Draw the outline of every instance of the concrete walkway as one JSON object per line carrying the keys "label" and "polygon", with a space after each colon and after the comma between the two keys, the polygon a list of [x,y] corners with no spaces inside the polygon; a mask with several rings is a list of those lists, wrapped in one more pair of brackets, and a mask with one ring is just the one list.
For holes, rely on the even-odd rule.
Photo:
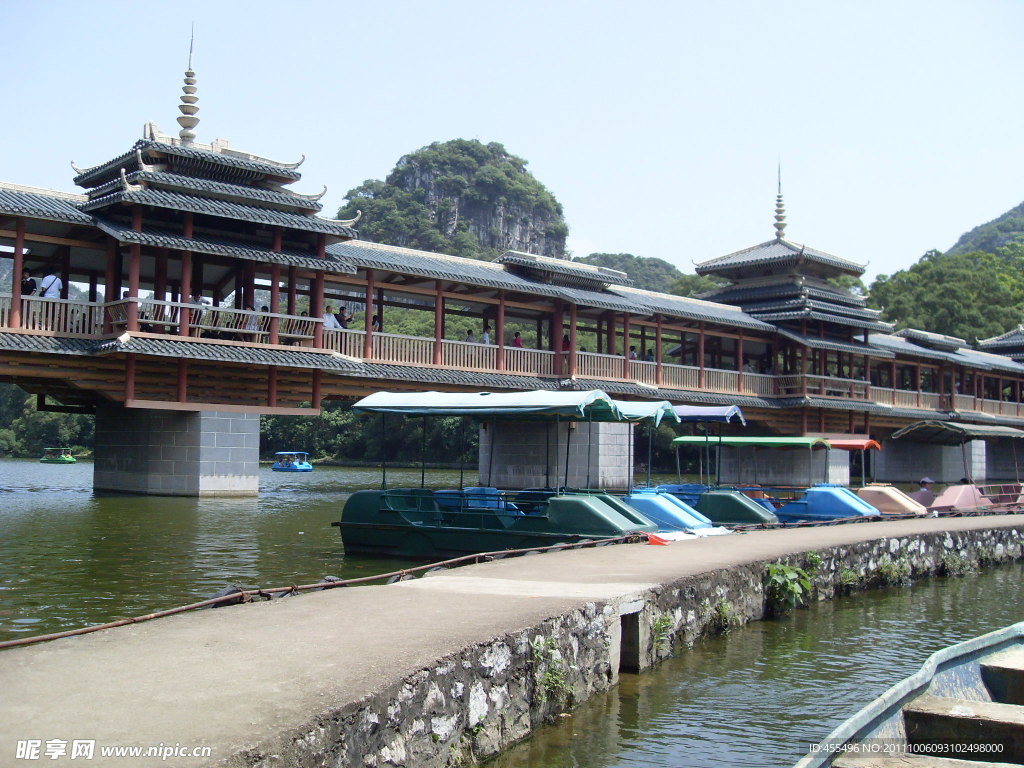
{"label": "concrete walkway", "polygon": [[[681,577],[815,549],[919,533],[1015,527],[1024,530],[1022,515],[972,518],[925,519],[790,530],[765,531],[675,543],[668,546],[624,545],[513,559],[466,567],[394,585],[340,589],[269,602],[202,611],[0,653],[0,766],[33,765],[35,761],[15,758],[18,741],[40,739],[41,759],[48,765],[217,765],[248,749],[274,750],[274,745],[298,736],[298,726],[383,689],[455,651],[528,627],[589,602],[618,601]],[[204,760],[100,758],[100,745],[210,745],[213,756]],[[48,760],[42,750],[53,739],[72,740],[96,740],[95,758]]]}

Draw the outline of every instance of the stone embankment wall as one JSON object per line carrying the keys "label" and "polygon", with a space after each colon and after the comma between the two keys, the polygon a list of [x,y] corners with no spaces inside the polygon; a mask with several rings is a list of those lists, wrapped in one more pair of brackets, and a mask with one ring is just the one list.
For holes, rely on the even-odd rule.
{"label": "stone embankment wall", "polygon": [[[273,755],[247,753],[234,763],[249,766],[367,766],[451,767],[473,765],[528,736],[536,726],[617,683],[619,671],[643,670],[706,635],[765,617],[768,611],[762,580],[767,563],[761,561],[738,567],[707,572],[662,585],[619,604],[588,603],[577,609],[457,653],[349,707],[295,736],[289,749]],[[807,570],[813,581],[812,599],[823,600],[858,589],[894,584],[915,577],[959,574],[996,563],[1024,559],[1024,538],[1019,528],[997,528],[888,538],[796,554],[783,562]]]}

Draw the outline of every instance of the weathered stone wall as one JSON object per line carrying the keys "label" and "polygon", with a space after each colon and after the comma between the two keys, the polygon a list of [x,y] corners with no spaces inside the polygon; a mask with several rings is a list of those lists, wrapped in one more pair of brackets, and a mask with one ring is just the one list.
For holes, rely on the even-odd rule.
{"label": "weathered stone wall", "polygon": [[[230,764],[266,768],[282,766],[450,767],[475,764],[524,738],[541,722],[616,684],[620,669],[645,669],[706,634],[765,617],[767,609],[762,581],[766,562],[754,562],[741,567],[708,572],[660,586],[616,604],[594,603],[459,652],[325,719],[298,730],[291,744],[277,754],[240,753]],[[806,569],[813,578],[813,599],[826,600],[837,594],[920,576],[961,573],[966,569],[1024,558],[1024,539],[1018,527],[886,538],[795,555],[786,564]]]}

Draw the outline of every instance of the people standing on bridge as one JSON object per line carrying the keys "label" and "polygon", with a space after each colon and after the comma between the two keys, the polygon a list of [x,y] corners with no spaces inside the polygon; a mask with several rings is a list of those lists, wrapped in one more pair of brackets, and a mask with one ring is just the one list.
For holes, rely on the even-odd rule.
{"label": "people standing on bridge", "polygon": [[22,296],[30,296],[35,294],[38,286],[35,280],[31,277],[31,273],[27,268],[22,271],[21,287],[20,291]]}
{"label": "people standing on bridge", "polygon": [[570,338],[568,334],[564,334],[562,339],[561,352],[569,352],[571,349],[571,342]]}
{"label": "people standing on bridge", "polygon": [[636,347],[631,345],[629,348],[628,357],[629,360],[633,361],[637,360],[637,354]]}
{"label": "people standing on bridge", "polygon": [[333,306],[327,306],[322,316],[324,322],[323,326],[325,330],[338,330],[342,329],[342,326],[335,315]]}
{"label": "people standing on bridge", "polygon": [[523,348],[523,341],[520,332],[516,331],[513,338],[511,346],[517,348]]}
{"label": "people standing on bridge", "polygon": [[62,293],[63,285],[62,281],[55,273],[56,269],[50,269],[42,280],[40,294],[41,298],[60,298]]}
{"label": "people standing on bridge", "polygon": [[481,343],[485,345],[490,344],[490,333],[491,329],[489,324],[484,323]]}
{"label": "people standing on bridge", "polygon": [[471,328],[467,332],[465,339],[464,338],[465,343],[476,343],[476,339]]}
{"label": "people standing on bridge", "polygon": [[382,324],[378,314],[372,315],[371,326],[371,330],[374,332],[380,332],[382,329]]}

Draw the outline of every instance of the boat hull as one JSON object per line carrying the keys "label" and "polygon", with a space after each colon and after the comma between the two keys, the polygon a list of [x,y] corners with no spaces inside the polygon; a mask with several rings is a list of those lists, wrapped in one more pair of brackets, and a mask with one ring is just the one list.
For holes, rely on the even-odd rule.
{"label": "boat hull", "polygon": [[427,559],[505,550],[538,548],[557,544],[618,537],[637,532],[654,533],[658,527],[638,514],[627,517],[597,496],[573,495],[564,496],[542,491],[527,492],[510,500],[493,489],[472,489],[494,493],[468,493],[464,491],[434,491],[416,488],[406,489],[356,491],[347,501],[340,521],[332,523],[339,528],[346,553]]}

